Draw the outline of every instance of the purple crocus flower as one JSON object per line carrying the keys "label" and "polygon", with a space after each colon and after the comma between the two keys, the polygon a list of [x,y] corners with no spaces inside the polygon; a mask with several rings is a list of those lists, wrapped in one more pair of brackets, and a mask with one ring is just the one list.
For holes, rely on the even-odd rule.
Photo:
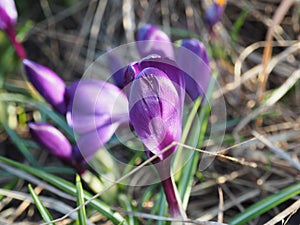
{"label": "purple crocus flower", "polygon": [[29,130],[32,137],[36,142],[47,150],[53,155],[60,159],[64,162],[72,167],[77,170],[77,172],[81,174],[86,170],[84,168],[85,162],[81,154],[77,146],[78,145],[72,146],[68,139],[58,129],[51,125],[47,123],[36,122],[28,123]]}
{"label": "purple crocus flower", "polygon": [[[181,80],[181,84],[184,88],[184,80],[182,76],[178,76],[176,80],[174,75],[180,75],[177,68],[172,65],[165,63],[165,65],[162,64],[162,58],[154,62],[147,62],[145,67],[142,61],[138,64],[140,73],[136,74],[131,86],[129,101],[129,113],[130,121],[136,132],[141,139],[145,147],[146,154],[149,158],[155,154],[159,153],[174,142],[179,142],[181,137],[182,127],[183,101],[182,101],[184,93],[178,87],[178,80]],[[171,156],[176,150],[176,146],[174,146],[158,156],[154,161],[155,165],[160,176],[168,204],[170,215],[175,218],[181,218],[181,211],[176,194],[174,183],[170,171]],[[150,64],[155,66],[157,62],[158,67],[151,67]]]}
{"label": "purple crocus flower", "polygon": [[210,71],[208,58],[205,46],[199,40],[195,39],[183,39],[181,45],[178,49],[177,62],[178,65],[185,73],[186,90],[189,96],[193,101],[200,96],[204,97],[208,87],[211,75],[211,71]]}
{"label": "purple crocus flower", "polygon": [[162,57],[167,57],[171,59],[174,59],[174,52],[172,43],[170,39],[167,34],[155,26],[150,24],[147,24],[138,29],[135,40],[136,39],[137,43],[136,43],[138,51],[142,58],[149,56],[147,55],[155,54],[159,55]]}
{"label": "purple crocus flower", "polygon": [[65,96],[66,86],[63,80],[53,71],[47,67],[46,67],[27,59],[24,59],[23,62],[25,73],[27,77],[32,84],[37,90],[45,99],[48,102],[59,112],[62,114],[66,114],[66,107]]}
{"label": "purple crocus flower", "polygon": [[100,147],[102,147],[112,136],[120,124],[128,122],[129,118],[128,113],[128,101],[126,96],[119,88],[112,84],[98,80],[83,80],[72,83],[67,90],[67,97],[69,102],[66,117],[68,123],[80,137],[77,140],[77,145],[84,159],[88,161]]}
{"label": "purple crocus flower", "polygon": [[26,55],[25,51],[22,45],[16,40],[16,36],[15,27],[18,15],[15,4],[16,3],[12,0],[1,0],[0,3],[0,29],[5,31],[7,35],[15,49],[17,54],[20,59],[25,59]]}
{"label": "purple crocus flower", "polygon": [[185,82],[184,77],[185,75],[183,71],[179,69],[177,64],[174,61],[167,58],[163,58],[157,55],[151,55],[137,62],[130,64],[127,68],[125,72],[125,81],[124,79],[125,84],[129,84],[130,83],[137,77],[142,70],[151,67],[156,68],[160,70],[166,74],[166,75],[171,81],[179,94],[181,105],[183,105],[184,98],[185,92]]}
{"label": "purple crocus flower", "polygon": [[226,3],[226,0],[215,0],[212,5],[207,8],[205,15],[205,20],[208,25],[210,29],[211,30],[212,30],[214,25],[220,21],[224,12],[224,8]]}
{"label": "purple crocus flower", "polygon": [[43,147],[47,149],[50,153],[61,159],[68,160],[72,158],[72,146],[68,140],[58,129],[51,125],[46,123],[28,123],[29,130],[33,139]]}
{"label": "purple crocus flower", "polygon": [[0,3],[0,29],[7,31],[8,30],[14,29],[17,20],[18,14],[16,9],[15,2],[12,0],[1,0]]}
{"label": "purple crocus flower", "polygon": [[[150,67],[141,71],[135,79],[132,84],[129,102],[130,114],[130,120],[137,133],[145,145],[147,155],[150,157],[151,155],[156,154],[174,141],[179,141],[181,136],[181,126],[182,108],[181,99],[173,83],[164,72],[156,68]],[[176,150],[174,146],[172,149],[159,156],[159,160],[163,160]]]}

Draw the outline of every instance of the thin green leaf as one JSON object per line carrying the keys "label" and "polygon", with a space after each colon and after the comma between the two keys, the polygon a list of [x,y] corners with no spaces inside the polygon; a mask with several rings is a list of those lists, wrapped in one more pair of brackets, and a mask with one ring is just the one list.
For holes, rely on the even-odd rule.
{"label": "thin green leaf", "polygon": [[280,204],[293,197],[300,194],[300,182],[297,183],[286,188],[278,192],[277,193],[267,197],[260,201],[254,204],[241,213],[234,217],[229,223],[231,225],[240,225],[245,224],[251,220],[258,217],[259,216]]}
{"label": "thin green leaf", "polygon": [[[167,212],[167,203],[163,189],[161,189],[160,196],[158,203],[158,215],[161,216],[165,216]],[[168,222],[161,220],[159,221],[157,221],[157,225],[164,225]]]}
{"label": "thin green leaf", "polygon": [[[17,184],[19,180],[19,178],[15,178],[11,180],[6,184],[5,183],[4,187],[2,187],[2,189],[7,190],[12,190]],[[4,195],[0,195],[0,202],[4,197]],[[1,172],[2,179],[4,177],[3,172]]]}
{"label": "thin green leaf", "polygon": [[34,100],[34,99],[27,97],[21,94],[5,93],[0,93],[0,101],[14,102],[25,103],[34,107],[38,109],[45,114],[59,127],[65,132],[70,139],[74,139],[74,134],[73,130],[69,127],[64,118],[64,117],[55,112],[49,107],[44,103],[39,102]]}
{"label": "thin green leaf", "polygon": [[233,25],[231,30],[230,35],[234,43],[237,40],[240,29],[241,29],[245,22],[245,20],[249,13],[249,9],[248,8],[244,8],[241,13],[239,17],[238,17]]}
{"label": "thin green leaf", "polygon": [[[29,183],[28,188],[33,199],[37,208],[45,222],[49,223],[49,222],[53,220],[52,216],[51,215],[47,209],[45,207],[42,202],[36,194],[33,189],[31,185]],[[50,225],[55,225],[52,223],[50,223]]]}
{"label": "thin green leaf", "polygon": [[[157,215],[157,214],[165,216],[167,212],[167,203],[164,194],[163,190],[161,187],[161,191],[155,195],[154,200],[153,206],[151,210],[151,214],[153,215]],[[153,220],[151,219],[149,219],[146,224],[146,225],[150,225],[153,224]],[[160,225],[164,225],[164,221],[158,221],[156,222]]]}
{"label": "thin green leaf", "polygon": [[137,207],[139,211],[142,211],[143,205],[143,203],[148,202],[153,195],[153,192],[156,187],[156,185],[150,185],[143,193],[142,198],[141,196],[141,201],[138,202],[138,206]]}
{"label": "thin green leaf", "polygon": [[[180,174],[180,177],[178,183],[178,192],[183,204],[183,208],[186,209],[186,208],[190,193],[189,189],[191,189],[191,185],[194,174],[196,170],[199,157],[199,153],[197,152],[191,152],[191,160],[189,160],[183,168]],[[189,116],[184,129],[181,141],[183,143],[185,142],[188,136],[189,130],[190,132],[191,128],[193,133],[192,123],[196,116],[201,103],[201,99],[199,98],[198,98],[195,103],[193,108]],[[182,147],[179,147],[178,151],[182,151]]]}
{"label": "thin green leaf", "polygon": [[[39,169],[35,169],[35,168],[25,165],[22,164],[0,156],[0,161],[2,162],[23,170],[26,172],[38,177],[58,188],[71,195],[76,196],[77,194],[76,188],[75,185],[61,178],[51,174],[45,172]],[[112,222],[115,224],[120,224],[124,219],[121,215],[112,211],[108,205],[98,199],[96,199],[89,203],[94,209],[95,209],[110,220]],[[92,195],[86,191],[83,191],[85,200],[87,200],[92,197]]]}
{"label": "thin green leaf", "polygon": [[[195,102],[185,125],[181,141],[183,144],[186,140],[189,141],[186,143],[197,143],[196,147],[200,147],[204,139],[205,134],[207,127],[210,110],[210,104],[206,101],[202,101],[199,97]],[[189,160],[183,168],[180,174],[178,181],[178,189],[179,195],[182,200],[182,205],[184,209],[186,209],[189,201],[192,185],[193,178],[196,172],[199,158],[199,153],[194,151],[193,151],[191,155],[191,160]],[[214,76],[211,80],[206,95],[207,98],[210,98],[213,92],[215,85],[217,75],[215,72]],[[196,117],[200,126],[200,133],[194,129],[199,129],[198,125],[192,127],[192,124]],[[195,133],[200,135],[195,137],[191,136],[190,139],[192,140],[188,140],[188,132]],[[199,107],[201,107],[200,111],[197,117],[197,114]],[[203,104],[200,106],[201,102]],[[177,149],[180,150],[181,148]]]}
{"label": "thin green leaf", "polygon": [[15,131],[10,128],[7,124],[2,124],[5,129],[6,133],[7,133],[11,140],[16,146],[31,165],[36,166],[38,166],[38,162],[36,161],[34,157],[30,151],[26,146],[22,140]]}
{"label": "thin green leaf", "polygon": [[77,225],[86,225],[86,212],[84,204],[84,195],[82,186],[80,177],[77,173],[76,178],[76,182],[77,200],[77,205],[82,205],[84,206],[80,208],[78,212],[78,217],[77,222],[76,220]]}
{"label": "thin green leaf", "polygon": [[[121,205],[123,209],[129,212],[134,212],[135,210],[132,205],[130,199],[128,198],[129,197],[123,194],[120,194],[119,196],[119,200]],[[138,225],[138,222],[136,217],[132,215],[128,215],[127,217],[127,221],[128,223],[126,224],[133,225]]]}

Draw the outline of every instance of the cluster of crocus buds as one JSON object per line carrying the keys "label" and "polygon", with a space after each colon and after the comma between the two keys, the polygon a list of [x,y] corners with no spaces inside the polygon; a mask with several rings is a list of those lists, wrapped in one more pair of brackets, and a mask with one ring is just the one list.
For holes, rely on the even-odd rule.
{"label": "cluster of crocus buds", "polygon": [[[155,155],[159,155],[153,162],[160,176],[168,204],[169,212],[172,217],[184,219],[185,215],[180,206],[173,179],[170,170],[171,156],[176,150],[176,145],[170,145],[180,141],[182,128],[182,117],[185,97],[189,97],[192,102],[200,97],[205,98],[205,94],[210,80],[210,72],[208,58],[205,47],[199,40],[193,39],[186,39],[181,41],[181,45],[177,50],[177,56],[175,56],[173,46],[167,35],[157,27],[153,25],[147,24],[140,28],[137,32],[136,38],[138,51],[143,59],[139,61],[131,63],[126,69],[124,79],[125,85],[130,84],[129,104],[129,113],[130,121],[136,132],[144,144],[146,154],[149,158]],[[172,146],[167,150],[160,154],[167,146]]]}
{"label": "cluster of crocus buds", "polygon": [[[146,24],[139,29],[136,34],[136,46],[142,59],[131,63],[125,68],[121,68],[121,63],[116,55],[110,50],[109,57],[110,67],[116,72],[112,75],[116,85],[100,80],[84,80],[76,81],[67,86],[63,80],[53,71],[47,67],[27,59],[18,46],[14,44],[19,57],[22,61],[27,78],[45,100],[59,113],[65,117],[68,124],[76,134],[76,144],[72,145],[62,132],[50,124],[44,123],[29,123],[28,127],[33,138],[42,146],[47,149],[54,155],[80,171],[83,165],[92,158],[96,151],[107,143],[122,123],[130,123],[143,143],[147,157],[159,154],[153,162],[157,169],[160,176],[169,206],[169,214],[174,217],[182,217],[182,211],[179,204],[170,170],[171,157],[176,150],[176,145],[172,145],[168,150],[161,154],[162,151],[173,143],[180,141],[182,130],[182,121],[185,99],[189,97],[192,102],[200,97],[204,98],[210,78],[210,69],[205,47],[199,40],[191,39],[182,40],[176,56],[171,40],[164,32],[154,25]],[[14,33],[17,14],[13,1],[6,0],[0,2],[0,28],[7,32],[8,36]],[[121,88],[127,86],[126,93]],[[214,12],[210,11],[208,20]],[[221,1],[216,1],[218,7]],[[16,40],[14,36],[12,43]]]}
{"label": "cluster of crocus buds", "polygon": [[114,85],[103,81],[95,80],[87,80],[75,81],[67,87],[64,81],[51,69],[26,58],[26,55],[22,44],[16,41],[15,27],[17,18],[17,13],[15,4],[13,0],[4,0],[0,2],[0,28],[6,32],[23,64],[25,73],[27,78],[33,86],[46,101],[58,112],[65,117],[69,125],[75,131],[77,138],[76,143],[73,147],[69,140],[56,128],[50,124],[44,123],[30,123],[28,126],[33,139],[34,139],[51,153],[75,168],[80,169],[85,162],[92,158],[95,152],[105,144],[112,136],[120,124],[128,122],[128,103],[127,98],[121,90]]}
{"label": "cluster of crocus buds", "polygon": [[[48,68],[39,64],[33,62],[24,58],[23,63],[27,77],[45,100],[55,108],[60,113],[65,116],[70,127],[75,131],[78,136],[73,154],[61,153],[49,143],[55,142],[59,143],[63,146],[67,145],[67,139],[62,139],[55,128],[47,129],[49,138],[37,138],[39,135],[44,137],[43,127],[30,125],[31,133],[36,134],[33,136],[42,146],[46,146],[51,153],[61,158],[60,154],[69,156],[70,162],[75,161],[79,163],[78,151],[81,152],[82,163],[89,160],[99,148],[103,146],[112,136],[120,124],[128,122],[128,113],[127,98],[118,87],[112,84],[98,80],[87,80],[75,81],[67,87],[63,81],[55,72]],[[49,133],[50,131],[54,133],[51,136]],[[61,147],[60,152],[65,150]],[[65,151],[69,152],[66,148]]]}

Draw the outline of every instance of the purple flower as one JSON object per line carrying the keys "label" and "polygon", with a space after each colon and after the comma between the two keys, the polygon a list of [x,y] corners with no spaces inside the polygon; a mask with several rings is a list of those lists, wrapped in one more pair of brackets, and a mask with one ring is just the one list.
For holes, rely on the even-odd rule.
{"label": "purple flower", "polygon": [[142,58],[149,56],[147,55],[155,54],[172,59],[174,58],[174,52],[172,43],[167,34],[165,33],[157,27],[148,23],[140,28],[139,29],[136,34],[136,39],[137,43],[136,43],[138,51]]}
{"label": "purple flower", "polygon": [[85,162],[76,144],[74,147],[73,147],[67,138],[58,129],[51,125],[46,123],[40,123],[32,122],[28,124],[29,130],[32,137],[39,145],[43,147],[47,150],[53,155],[60,159],[64,162],[72,167],[77,170],[77,172],[81,174],[86,170],[84,168]]}
{"label": "purple flower", "polygon": [[77,140],[77,145],[84,159],[88,161],[100,147],[102,147],[112,136],[120,124],[128,122],[129,118],[128,113],[128,100],[124,93],[117,87],[112,84],[98,80],[84,80],[75,82],[67,89],[68,107],[66,116],[68,124],[73,128],[75,132],[79,134],[79,138]]}
{"label": "purple flower", "polygon": [[[161,154],[153,161],[160,176],[168,204],[169,213],[172,217],[181,219],[181,211],[176,194],[174,183],[171,176],[170,169],[171,156],[176,150],[177,146],[169,146],[174,142],[179,142],[181,137],[182,129],[182,121],[184,92],[179,90],[184,86],[184,80],[182,74],[178,73],[178,69],[173,64],[163,63],[164,59],[159,58],[152,62],[141,62],[137,64],[140,72],[135,75],[131,87],[129,102],[129,113],[130,121],[136,132],[142,141],[146,151],[146,155],[150,158],[155,154],[161,153],[161,151],[168,147],[170,148]],[[178,86],[178,80],[181,80],[181,86]],[[148,66],[151,64],[156,67]]]}
{"label": "purple flower", "polygon": [[[181,97],[176,88],[176,84],[171,80],[165,72],[157,68],[149,67],[141,70],[132,83],[129,101],[130,113],[129,111],[130,120],[135,130],[141,139],[145,147],[148,158],[150,156],[158,153],[174,141],[179,141],[181,136],[181,122],[183,110],[183,105],[181,101]],[[173,153],[177,147],[172,147],[171,149],[159,156],[157,161],[163,160]]]}
{"label": "purple flower", "polygon": [[132,82],[140,73],[143,70],[150,67],[156,68],[160,70],[165,73],[167,77],[168,77],[175,87],[181,100],[181,104],[183,105],[184,98],[185,92],[185,82],[184,77],[185,75],[183,71],[179,69],[177,64],[174,61],[167,58],[163,58],[157,55],[151,55],[137,62],[130,64],[127,68],[125,72],[125,84],[128,84]]}
{"label": "purple flower", "polygon": [[10,30],[14,30],[15,25],[17,20],[18,14],[16,9],[15,2],[12,0],[1,0],[0,3],[0,29],[7,31]]}
{"label": "purple flower", "polygon": [[205,16],[205,20],[208,25],[210,29],[211,31],[213,27],[213,26],[220,21],[222,16],[224,12],[224,8],[226,3],[226,0],[215,0],[213,4],[206,10]]}
{"label": "purple flower", "polygon": [[48,102],[59,112],[62,114],[65,114],[66,110],[65,94],[66,86],[64,82],[55,72],[48,68],[39,64],[24,58],[23,63],[26,75],[29,80],[32,84],[37,90],[45,99]]}
{"label": "purple flower", "polygon": [[72,157],[72,146],[65,136],[57,129],[51,125],[46,123],[29,123],[28,125],[32,138],[43,147],[47,149],[50,153],[62,159],[71,159]]}
{"label": "purple flower", "polygon": [[112,76],[113,79],[116,86],[120,87],[118,88],[123,88],[124,86],[124,75],[126,67],[124,67],[121,60],[117,54],[110,49],[108,49],[108,61],[109,67],[113,75]]}
{"label": "purple flower", "polygon": [[17,12],[15,4],[16,3],[12,0],[1,0],[0,3],[0,29],[4,30],[6,33],[11,42],[15,49],[17,54],[20,59],[24,59],[26,57],[26,53],[22,44],[17,41],[16,36],[15,27],[18,15]]}
{"label": "purple flower", "polygon": [[211,71],[210,71],[208,58],[205,46],[199,40],[195,39],[183,39],[181,45],[178,50],[177,61],[178,65],[185,73],[186,90],[188,94],[193,101],[200,96],[204,97],[208,87],[211,75]]}

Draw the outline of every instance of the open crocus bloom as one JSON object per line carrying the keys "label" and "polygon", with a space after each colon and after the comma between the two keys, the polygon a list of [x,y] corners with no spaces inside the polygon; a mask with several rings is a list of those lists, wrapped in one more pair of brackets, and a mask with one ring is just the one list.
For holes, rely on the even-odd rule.
{"label": "open crocus bloom", "polygon": [[174,57],[174,52],[172,43],[170,39],[167,34],[155,26],[150,24],[147,24],[143,26],[137,31],[135,39],[136,39],[137,43],[136,43],[138,51],[141,56],[142,57],[146,57],[149,55],[153,54],[157,54],[163,57],[167,57],[171,59],[175,58]]}
{"label": "open crocus bloom", "polygon": [[14,27],[16,23],[18,15],[17,12],[15,4],[13,0],[1,0],[0,3],[0,29],[7,31],[12,30],[14,30]]}
{"label": "open crocus bloom", "polygon": [[79,136],[77,140],[77,145],[83,157],[87,161],[93,156],[95,152],[107,142],[112,136],[120,124],[128,122],[129,119],[128,114],[128,102],[127,98],[121,90],[112,84],[98,80],[84,80],[75,82],[67,89],[68,106],[68,110],[66,115],[68,124],[70,125]]}
{"label": "open crocus bloom", "polygon": [[[130,120],[135,130],[141,139],[145,147],[148,158],[149,157],[154,154],[158,153],[174,141],[179,141],[181,136],[181,128],[183,108],[183,104],[181,96],[182,92],[178,92],[178,84],[173,82],[165,72],[159,68],[155,67],[146,67],[139,72],[132,83],[129,100]],[[177,147],[172,147],[171,149],[159,156],[157,161],[163,160],[173,153]],[[172,70],[172,67],[166,71]],[[184,85],[184,80],[182,84]]]}
{"label": "open crocus bloom", "polygon": [[25,73],[28,79],[31,83],[45,100],[53,106],[56,110],[62,114],[65,114],[66,110],[66,106],[65,97],[66,86],[63,80],[53,71],[47,67],[41,65],[30,60],[24,58],[23,62]]}

